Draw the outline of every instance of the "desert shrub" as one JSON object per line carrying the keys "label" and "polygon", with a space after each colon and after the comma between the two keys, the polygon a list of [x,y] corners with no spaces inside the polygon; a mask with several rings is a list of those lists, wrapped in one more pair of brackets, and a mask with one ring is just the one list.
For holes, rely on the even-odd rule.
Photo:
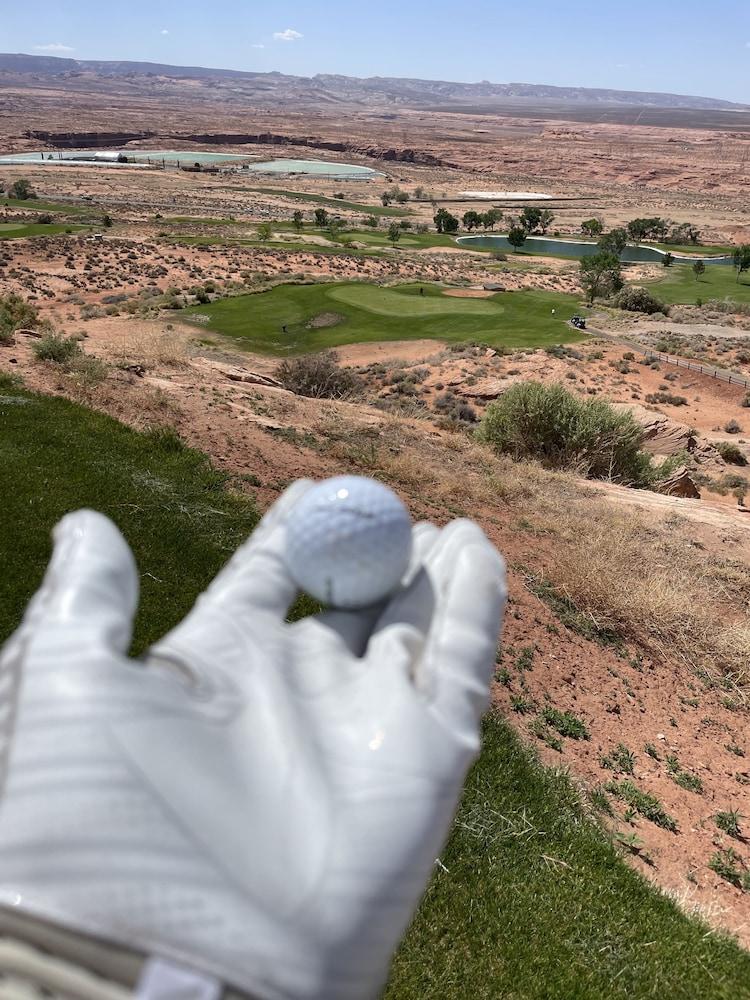
{"label": "desert shrub", "polygon": [[730,419],[724,426],[724,432],[732,434],[737,434],[742,432],[742,428],[740,424],[734,419]]}
{"label": "desert shrub", "polygon": [[591,478],[609,479],[637,486],[646,486],[654,480],[656,474],[649,456],[641,452],[642,430],[628,411],[620,412],[601,399],[580,399],[558,383],[548,387],[534,381],[514,385],[488,407],[478,433],[479,437],[500,453],[507,453],[517,459],[536,458],[549,468],[574,470]]}
{"label": "desert shrub", "polygon": [[50,361],[57,364],[68,365],[77,355],[81,353],[81,349],[76,339],[52,333],[48,333],[33,345],[33,351],[36,358],[43,361]]}
{"label": "desert shrub", "polygon": [[686,397],[662,391],[648,394],[645,396],[646,402],[654,404],[662,403],[676,406],[687,405],[688,401]]}
{"label": "desert shrub", "polygon": [[342,398],[352,395],[360,387],[360,380],[353,370],[339,365],[339,355],[334,350],[283,360],[275,371],[275,375],[285,388],[299,395],[316,398]]}
{"label": "desert shrub", "polygon": [[38,312],[35,306],[25,300],[19,295],[14,292],[4,296],[0,296],[0,345],[13,342],[13,335],[16,330],[26,328],[36,328],[39,324]]}
{"label": "desert shrub", "polygon": [[436,398],[434,404],[436,409],[442,416],[454,421],[465,423],[472,423],[476,422],[478,418],[474,409],[469,403],[455,396],[452,392],[448,391]]}
{"label": "desert shrub", "polygon": [[583,360],[584,358],[583,354],[577,350],[564,345],[552,345],[545,348],[545,352],[551,356],[562,360],[563,359],[569,358],[577,360]]}
{"label": "desert shrub", "polygon": [[84,387],[91,387],[101,384],[105,379],[109,370],[108,365],[102,360],[80,351],[74,355],[66,366],[68,373],[75,382]]}
{"label": "desert shrub", "polygon": [[613,300],[614,305],[619,309],[650,314],[668,312],[668,307],[651,293],[648,289],[638,286],[626,286],[617,293]]}
{"label": "desert shrub", "polygon": [[725,462],[740,466],[744,466],[748,464],[744,455],[738,446],[730,442],[717,442],[715,446],[717,450]]}

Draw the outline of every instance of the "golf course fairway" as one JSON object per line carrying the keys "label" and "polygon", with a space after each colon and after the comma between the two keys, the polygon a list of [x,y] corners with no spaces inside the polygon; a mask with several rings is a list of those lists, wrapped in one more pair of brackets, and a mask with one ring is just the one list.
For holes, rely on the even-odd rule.
{"label": "golf course fairway", "polygon": [[444,287],[432,284],[387,287],[357,282],[310,284],[284,284],[264,292],[228,298],[186,309],[184,315],[192,323],[232,339],[243,350],[282,356],[309,352],[358,342],[430,338],[453,342],[475,340],[499,347],[538,347],[584,339],[565,322],[576,312],[577,299],[570,295],[539,291],[498,292],[486,298],[448,296]]}

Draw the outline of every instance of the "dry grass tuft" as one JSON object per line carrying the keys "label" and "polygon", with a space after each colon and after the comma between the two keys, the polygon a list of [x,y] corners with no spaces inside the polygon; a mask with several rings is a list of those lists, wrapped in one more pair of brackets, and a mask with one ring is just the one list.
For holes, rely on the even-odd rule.
{"label": "dry grass tuft", "polygon": [[130,334],[111,349],[110,356],[113,362],[119,365],[140,365],[148,371],[160,366],[173,367],[183,367],[187,366],[191,351],[188,336],[175,330],[158,329],[160,330],[141,330]]}
{"label": "dry grass tuft", "polygon": [[704,554],[698,554],[686,540],[658,527],[647,526],[636,513],[619,511],[604,503],[594,501],[560,508],[554,516],[559,530],[549,573],[559,590],[584,614],[597,622],[597,627],[617,634],[656,655],[667,657],[677,655],[685,662],[716,677],[728,678],[740,686],[750,683],[750,618],[738,612],[738,602],[725,600],[715,584],[714,565]]}

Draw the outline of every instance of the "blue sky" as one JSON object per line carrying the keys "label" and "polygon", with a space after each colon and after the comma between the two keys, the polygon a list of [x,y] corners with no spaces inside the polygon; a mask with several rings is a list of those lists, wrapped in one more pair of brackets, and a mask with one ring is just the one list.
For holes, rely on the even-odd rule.
{"label": "blue sky", "polygon": [[472,0],[383,0],[369,4],[361,0],[266,0],[262,4],[253,0],[121,0],[27,0],[5,6],[0,21],[0,51],[39,53],[86,58],[138,60],[311,75],[322,71],[357,76],[404,76],[465,81],[524,82],[692,93],[750,103],[750,4],[736,0]]}

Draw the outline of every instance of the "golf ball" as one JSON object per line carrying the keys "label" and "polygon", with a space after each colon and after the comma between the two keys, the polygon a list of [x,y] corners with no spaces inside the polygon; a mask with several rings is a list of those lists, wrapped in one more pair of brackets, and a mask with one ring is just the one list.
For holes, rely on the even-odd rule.
{"label": "golf ball", "polygon": [[408,567],[412,543],[410,515],[401,500],[389,489],[377,481],[357,476],[340,476],[318,483],[308,490],[290,512],[286,530],[286,559],[289,572],[299,587],[311,596],[333,607],[348,609],[366,607],[384,598],[396,588]]}

